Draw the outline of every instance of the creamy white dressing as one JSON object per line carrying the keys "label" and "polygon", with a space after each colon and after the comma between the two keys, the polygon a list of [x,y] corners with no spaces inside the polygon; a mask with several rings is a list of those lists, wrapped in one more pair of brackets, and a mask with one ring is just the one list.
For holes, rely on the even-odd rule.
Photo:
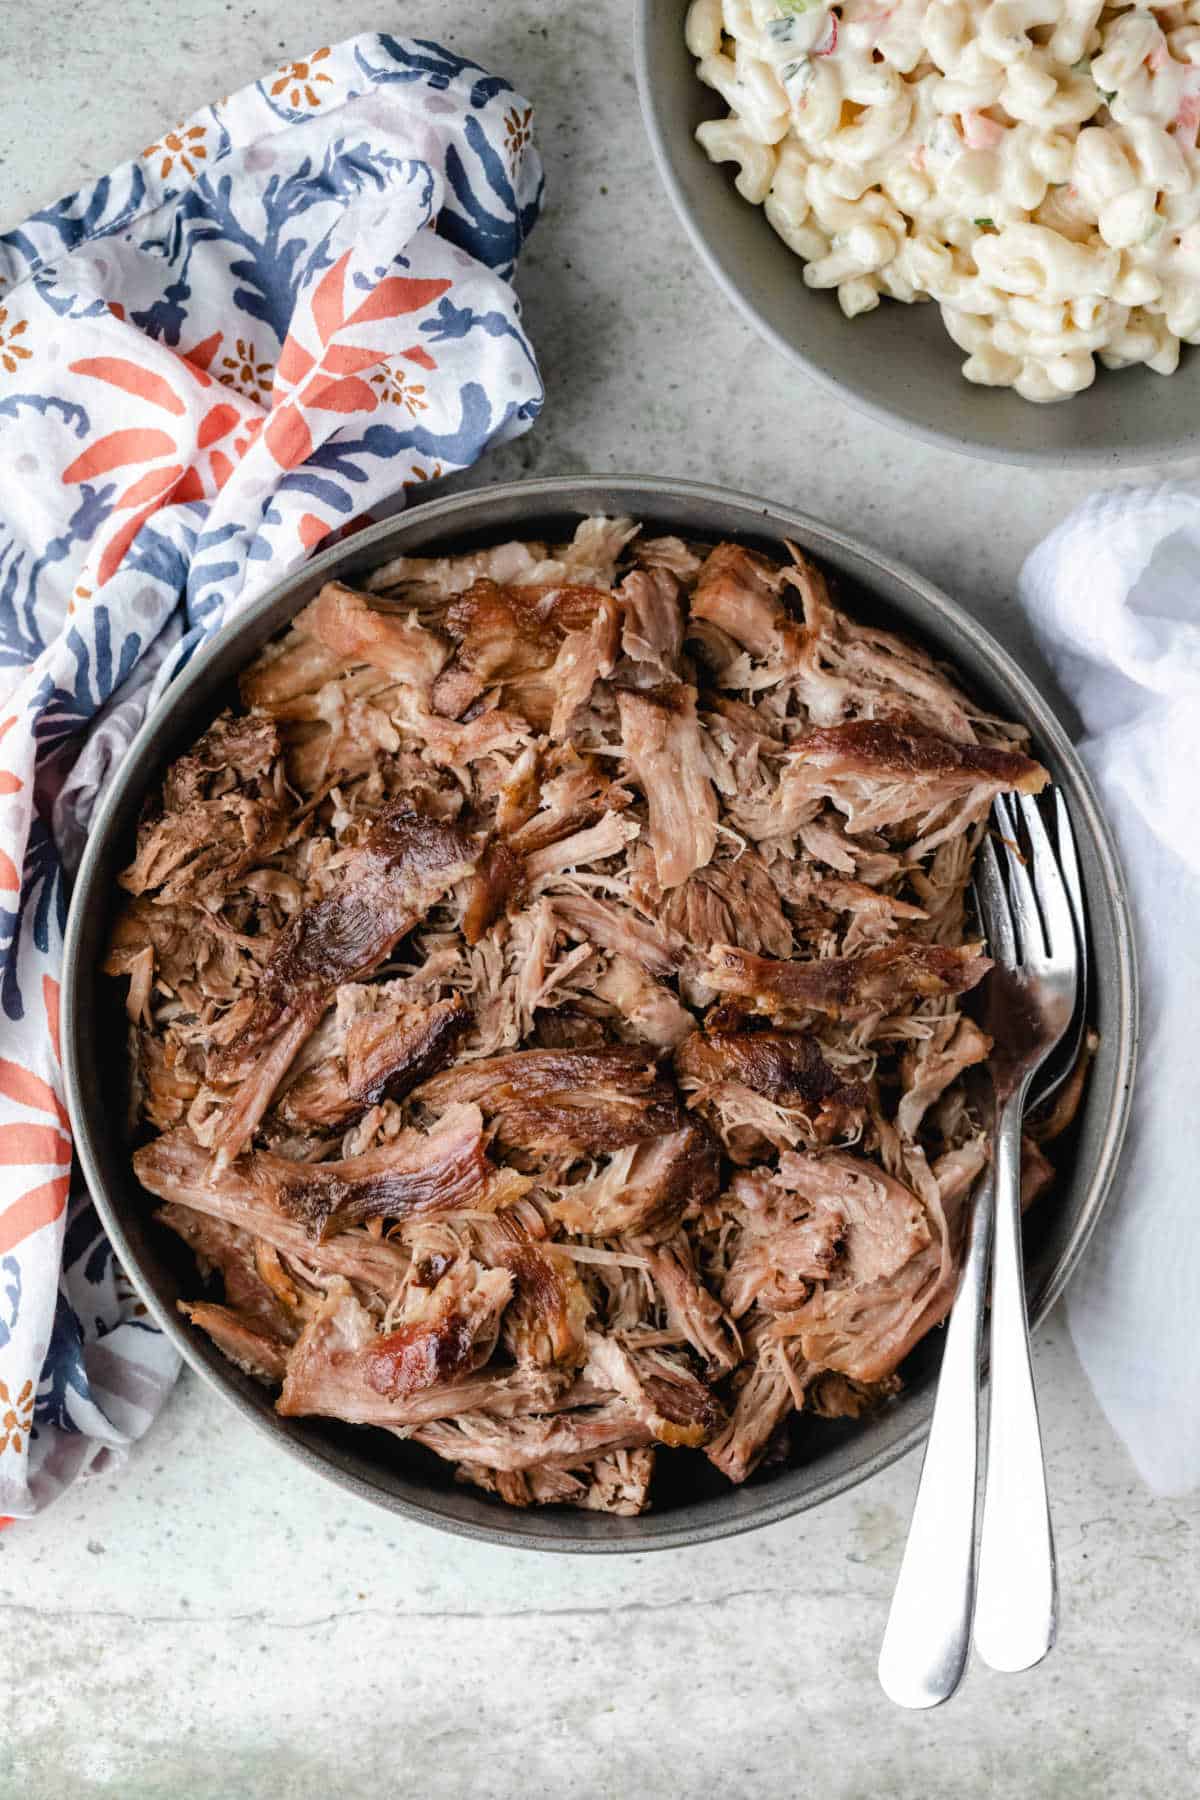
{"label": "creamy white dressing", "polygon": [[882,298],[937,301],[951,336],[968,353],[963,372],[972,381],[1012,387],[1031,400],[1061,399],[1093,380],[1096,356],[1111,367],[1140,361],[1168,374],[1178,362],[1180,341],[1200,342],[1200,0],[1169,6],[1104,6],[1086,0],[790,0],[692,0],[687,33],[702,78],[725,96],[731,117],[702,126],[697,135],[711,157],[740,164],[738,186],[804,261],[809,286],[835,288],[848,317],[876,306]]}

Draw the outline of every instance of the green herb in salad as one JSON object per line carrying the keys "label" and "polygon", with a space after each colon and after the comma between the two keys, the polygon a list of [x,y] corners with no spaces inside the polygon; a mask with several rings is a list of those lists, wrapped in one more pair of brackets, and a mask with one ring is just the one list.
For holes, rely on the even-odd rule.
{"label": "green herb in salad", "polygon": [[997,228],[994,221],[989,217],[978,217],[973,220],[974,224],[981,229],[994,232]]}
{"label": "green herb in salad", "polygon": [[1108,91],[1101,88],[1094,75],[1092,67],[1092,60],[1085,57],[1080,62],[1073,66],[1074,72],[1085,73],[1090,76],[1105,104],[1110,104],[1115,97],[1116,90]]}
{"label": "green herb in salad", "polygon": [[827,0],[778,0],[781,15],[785,18],[799,16],[823,7],[827,4]]}

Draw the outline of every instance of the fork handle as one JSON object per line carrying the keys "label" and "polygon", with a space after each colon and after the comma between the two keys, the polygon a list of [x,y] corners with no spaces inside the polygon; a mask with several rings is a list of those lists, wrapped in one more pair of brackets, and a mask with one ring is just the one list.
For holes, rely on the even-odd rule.
{"label": "fork handle", "polygon": [[881,1684],[894,1703],[914,1709],[933,1707],[951,1697],[961,1679],[969,1651],[973,1600],[979,1413],[979,1358],[985,1302],[993,1201],[993,1182],[990,1168],[976,1187],[971,1210],[968,1246],[946,1337],[932,1421],[906,1545],[877,1667]]}
{"label": "fork handle", "polygon": [[1021,1238],[1021,1128],[1025,1093],[1023,1088],[1004,1103],[997,1121],[995,1157],[996,1204],[990,1343],[990,1396],[986,1480],[974,1630],[975,1645],[982,1659],[994,1669],[1013,1672],[1032,1667],[1046,1655],[1055,1640],[1057,1604],[1055,1556],[1030,1351]]}

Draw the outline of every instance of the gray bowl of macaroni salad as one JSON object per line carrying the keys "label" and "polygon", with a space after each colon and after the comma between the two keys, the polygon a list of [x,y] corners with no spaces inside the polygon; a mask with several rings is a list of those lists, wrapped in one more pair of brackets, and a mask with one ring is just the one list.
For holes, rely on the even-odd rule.
{"label": "gray bowl of macaroni salad", "polygon": [[1200,3],[1139,8],[1060,0],[639,0],[638,77],[647,126],[663,178],[694,243],[719,283],[765,337],[812,378],[881,421],[942,446],[985,458],[1059,466],[1139,464],[1200,450],[1196,400],[1199,363],[1187,345],[1200,341]]}

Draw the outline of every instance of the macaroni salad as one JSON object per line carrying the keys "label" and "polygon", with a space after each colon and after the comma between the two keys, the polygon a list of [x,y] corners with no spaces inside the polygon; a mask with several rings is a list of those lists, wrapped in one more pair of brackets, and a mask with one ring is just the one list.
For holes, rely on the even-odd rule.
{"label": "macaroni salad", "polygon": [[1109,369],[1142,363],[1165,375],[1177,368],[1181,342],[1200,343],[1200,0],[1157,7],[1104,5],[1088,0],[761,0],[692,0],[686,37],[702,80],[719,92],[731,112],[698,128],[697,137],[710,159],[738,164],[736,186],[805,262],[804,279],[813,288],[834,288],[848,318],[869,310],[882,298],[937,301],[950,337],[967,353],[962,373],[974,383],[1012,387],[1028,401],[1055,401],[1086,388],[1094,380],[1096,355]]}

